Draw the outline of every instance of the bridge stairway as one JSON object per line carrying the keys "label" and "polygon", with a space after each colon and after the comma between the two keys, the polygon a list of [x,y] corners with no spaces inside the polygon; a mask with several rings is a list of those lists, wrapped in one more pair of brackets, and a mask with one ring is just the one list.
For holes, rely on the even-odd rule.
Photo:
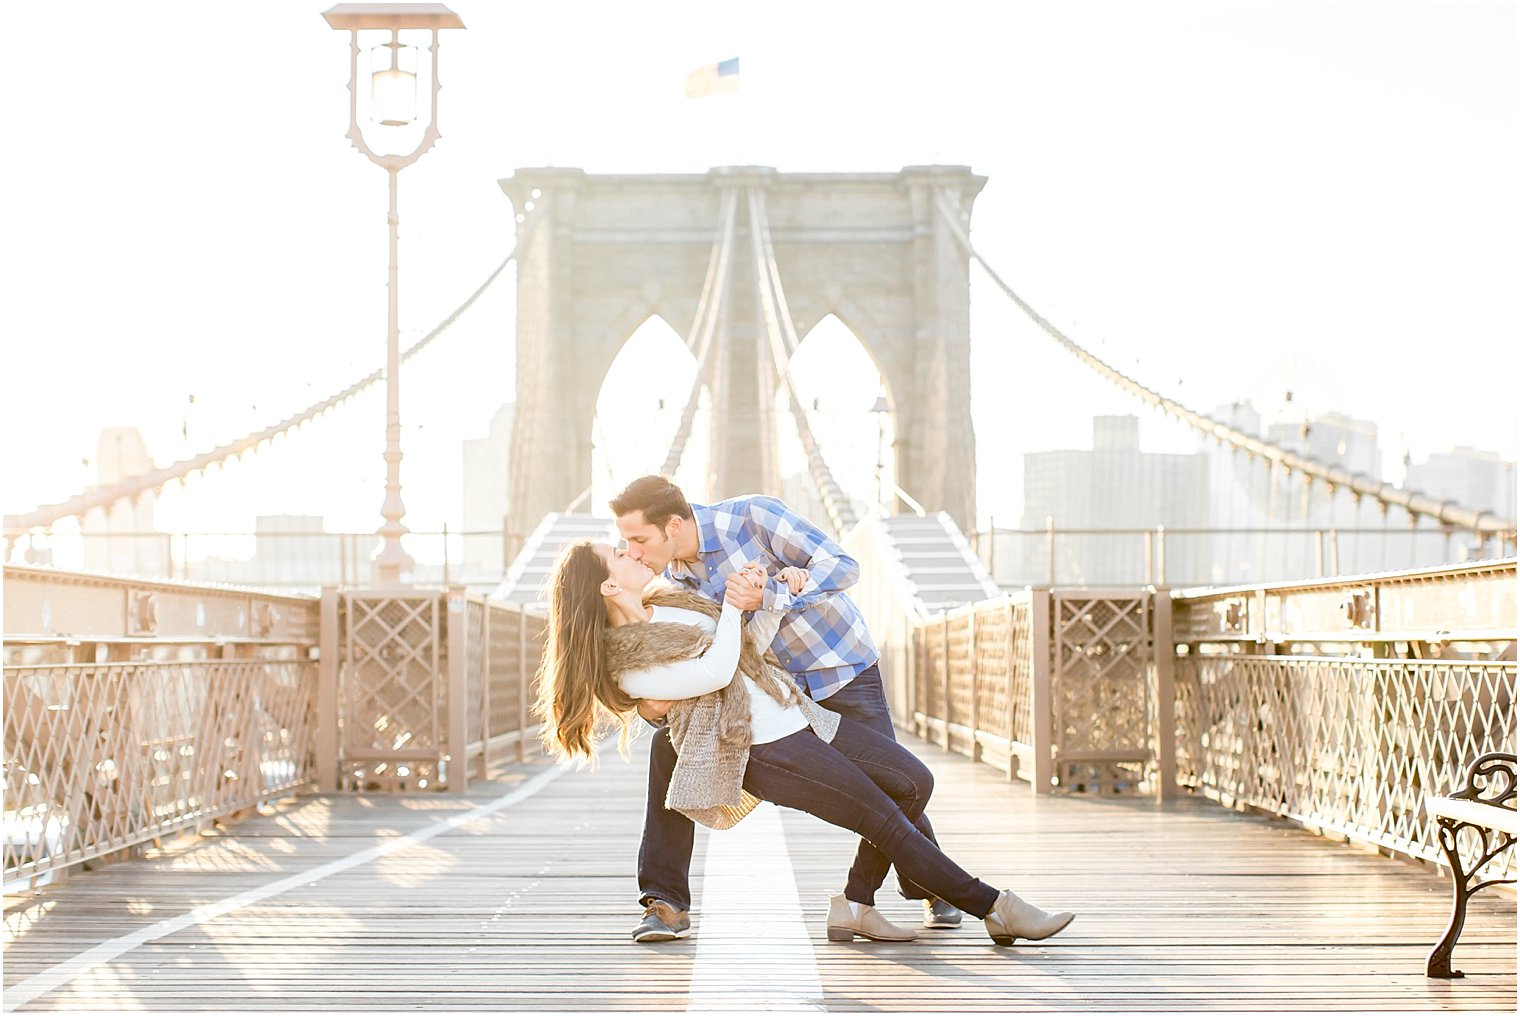
{"label": "bridge stairway", "polygon": [[921,516],[915,515],[890,516],[882,521],[893,554],[899,562],[923,612],[931,613],[969,603],[998,597],[1001,592],[982,561],[977,557],[954,521],[944,512]]}
{"label": "bridge stairway", "polygon": [[549,513],[527,539],[502,581],[491,594],[492,598],[518,604],[543,604],[547,602],[547,580],[555,561],[564,547],[578,540],[587,539],[617,543],[618,536],[614,522],[610,519],[579,513]]}

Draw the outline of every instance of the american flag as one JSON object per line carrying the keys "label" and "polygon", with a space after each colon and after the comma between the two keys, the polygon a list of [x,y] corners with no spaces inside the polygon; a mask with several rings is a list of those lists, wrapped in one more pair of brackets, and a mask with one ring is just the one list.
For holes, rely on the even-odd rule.
{"label": "american flag", "polygon": [[722,93],[739,91],[739,60],[738,57],[698,68],[688,75],[685,82],[685,94],[687,98],[699,98]]}

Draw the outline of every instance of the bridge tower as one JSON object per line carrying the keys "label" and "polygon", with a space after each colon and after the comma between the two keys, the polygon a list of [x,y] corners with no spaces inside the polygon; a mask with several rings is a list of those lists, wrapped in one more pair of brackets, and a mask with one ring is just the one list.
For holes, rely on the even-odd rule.
{"label": "bridge tower", "polygon": [[[885,379],[894,416],[896,474],[902,487],[930,510],[945,510],[964,528],[974,523],[975,451],[970,411],[969,260],[934,209],[934,189],[943,187],[965,216],[986,180],[959,166],[925,166],[878,174],[780,173],[767,167],[726,167],[690,175],[592,175],[578,169],[521,169],[500,184],[526,220],[518,225],[517,342],[517,414],[511,454],[511,529],[526,533],[547,512],[560,511],[591,483],[591,432],[597,396],[612,361],[636,328],[655,313],[682,331],[695,319],[726,189],[762,189],[779,271],[797,334],[804,335],[831,312],[856,334]],[[742,194],[730,279],[717,339],[726,339],[713,412],[711,498],[777,488],[773,389],[757,366],[766,352],[757,306],[755,266]]]}

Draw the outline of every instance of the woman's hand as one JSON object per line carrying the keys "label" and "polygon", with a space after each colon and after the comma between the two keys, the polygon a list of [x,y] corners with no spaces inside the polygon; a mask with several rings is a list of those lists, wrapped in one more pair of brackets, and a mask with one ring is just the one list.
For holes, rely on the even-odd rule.
{"label": "woman's hand", "polygon": [[810,578],[810,574],[806,569],[789,566],[778,572],[776,578],[786,584],[793,595],[799,594]]}

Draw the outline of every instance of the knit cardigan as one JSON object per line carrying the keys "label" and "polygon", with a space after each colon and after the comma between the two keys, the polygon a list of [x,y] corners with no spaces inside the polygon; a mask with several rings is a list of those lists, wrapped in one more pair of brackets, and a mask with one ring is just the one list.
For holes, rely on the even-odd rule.
{"label": "knit cardigan", "polygon": [[[717,830],[734,826],[760,802],[742,786],[749,755],[751,731],[748,689],[742,680],[732,680],[723,688],[695,698],[676,701],[666,715],[671,737],[678,756],[664,806]],[[647,622],[609,628],[606,634],[608,668],[612,677],[703,656],[714,637],[697,626],[668,622]],[[834,739],[840,716],[809,699],[768,652],[763,657],[748,634],[742,639],[738,671],[783,706],[798,705],[812,730],[826,742]],[[645,595],[645,603],[693,610],[718,620],[722,607],[704,597],[684,590],[658,588]]]}

